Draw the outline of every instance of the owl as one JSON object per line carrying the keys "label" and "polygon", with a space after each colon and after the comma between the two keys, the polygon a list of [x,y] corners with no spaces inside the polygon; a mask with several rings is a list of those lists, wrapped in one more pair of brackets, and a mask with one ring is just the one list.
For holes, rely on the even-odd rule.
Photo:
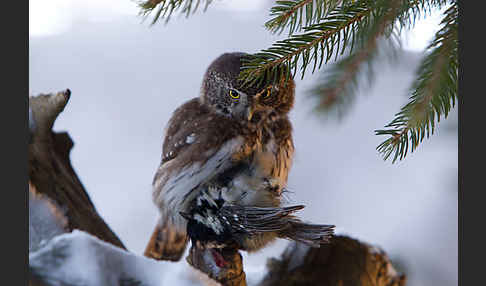
{"label": "owl", "polygon": [[291,214],[304,206],[282,207],[282,194],[286,186],[294,152],[291,124],[287,115],[294,105],[294,80],[281,80],[268,84],[243,85],[238,79],[243,59],[251,55],[244,53],[225,53],[214,60],[205,72],[199,96],[188,101],[175,110],[165,129],[162,159],[153,180],[152,198],[160,213],[160,217],[147,246],[144,255],[155,259],[177,261],[181,258],[190,237],[193,243],[205,243],[207,247],[221,248],[230,245],[248,251],[259,250],[277,237],[292,239],[313,244],[320,240],[325,242],[334,226],[318,226],[302,223]]}

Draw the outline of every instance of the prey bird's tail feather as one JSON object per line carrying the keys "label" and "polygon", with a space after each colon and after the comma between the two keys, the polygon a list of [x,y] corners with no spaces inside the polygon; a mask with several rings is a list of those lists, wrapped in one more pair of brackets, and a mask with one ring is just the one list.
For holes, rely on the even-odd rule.
{"label": "prey bird's tail feather", "polygon": [[179,261],[183,254],[185,250],[188,241],[188,237],[186,233],[178,231],[169,221],[165,220],[159,220],[159,221],[155,228],[145,249],[144,256],[158,260]]}
{"label": "prey bird's tail feather", "polygon": [[331,238],[334,234],[335,225],[327,225],[311,224],[303,222],[296,218],[295,218],[288,221],[288,227],[279,233],[280,237],[288,239],[297,241],[308,245],[312,247],[320,247],[321,244],[329,243]]}
{"label": "prey bird's tail feather", "polygon": [[318,247],[322,244],[329,243],[334,233],[334,225],[325,225],[305,223],[292,214],[304,208],[305,206],[301,205],[286,207],[269,207],[265,208],[235,205],[226,205],[220,210],[223,216],[223,220],[227,221],[233,227],[233,231],[238,232],[245,232],[249,234],[259,234],[267,232],[277,232],[279,237],[304,243],[312,247]]}

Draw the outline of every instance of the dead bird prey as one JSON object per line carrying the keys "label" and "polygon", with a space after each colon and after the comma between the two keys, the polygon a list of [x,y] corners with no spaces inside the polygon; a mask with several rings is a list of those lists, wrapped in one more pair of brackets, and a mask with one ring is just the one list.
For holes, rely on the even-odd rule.
{"label": "dead bird prey", "polygon": [[[228,188],[218,189],[210,186],[207,190],[203,190],[197,199],[196,204],[189,213],[183,212],[179,213],[187,220],[187,233],[191,240],[193,245],[201,249],[209,249],[213,257],[215,264],[219,267],[225,267],[227,264],[221,252],[225,248],[231,248],[252,251],[258,250],[272,240],[278,237],[298,241],[313,247],[318,247],[324,243],[328,243],[333,233],[334,225],[320,225],[304,223],[292,214],[297,211],[303,209],[303,205],[284,207],[256,207],[232,204],[224,201],[222,193]],[[219,193],[218,198],[214,198],[215,192]]]}

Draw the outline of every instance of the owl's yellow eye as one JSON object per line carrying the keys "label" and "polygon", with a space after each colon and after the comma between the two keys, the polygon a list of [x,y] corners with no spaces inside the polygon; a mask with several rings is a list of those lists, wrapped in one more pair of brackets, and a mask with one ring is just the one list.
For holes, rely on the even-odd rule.
{"label": "owl's yellow eye", "polygon": [[271,89],[267,89],[264,95],[264,98],[266,98],[270,97],[271,93]]}
{"label": "owl's yellow eye", "polygon": [[239,99],[240,95],[235,91],[234,90],[230,90],[229,93],[230,97],[232,97],[234,99]]}

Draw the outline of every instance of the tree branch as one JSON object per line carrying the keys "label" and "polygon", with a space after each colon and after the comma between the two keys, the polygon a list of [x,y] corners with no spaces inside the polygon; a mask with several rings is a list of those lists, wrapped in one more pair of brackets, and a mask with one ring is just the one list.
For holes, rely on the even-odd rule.
{"label": "tree branch", "polygon": [[354,239],[344,236],[335,236],[330,244],[323,245],[319,248],[310,248],[304,245],[293,242],[289,244],[280,259],[270,259],[266,267],[270,270],[259,286],[315,285],[328,286],[333,286],[338,285],[343,286],[350,285],[373,286],[403,286],[406,282],[406,278],[404,274],[398,274],[393,267],[389,259],[383,250],[377,248]]}
{"label": "tree branch", "polygon": [[120,240],[99,215],[96,210],[81,182],[72,168],[69,157],[70,150],[73,146],[73,142],[67,133],[54,133],[51,129],[57,116],[62,112],[72,93],[68,90],[54,94],[42,94],[38,96],[29,98],[29,108],[32,114],[29,118],[31,140],[28,151],[29,192],[34,196],[41,199],[49,200],[50,203],[48,207],[67,232],[77,229],[84,230],[105,241],[120,247],[125,248]]}

